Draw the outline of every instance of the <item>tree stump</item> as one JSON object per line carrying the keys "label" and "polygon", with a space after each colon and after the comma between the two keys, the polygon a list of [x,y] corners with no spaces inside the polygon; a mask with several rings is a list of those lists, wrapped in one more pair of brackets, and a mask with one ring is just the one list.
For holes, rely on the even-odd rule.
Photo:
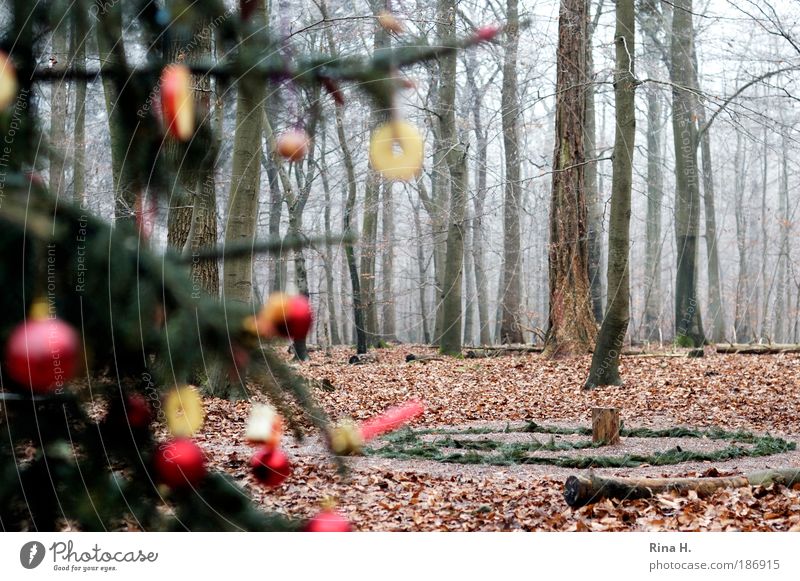
{"label": "tree stump", "polygon": [[618,408],[592,408],[592,439],[593,443],[611,445],[619,443],[620,439],[620,421]]}

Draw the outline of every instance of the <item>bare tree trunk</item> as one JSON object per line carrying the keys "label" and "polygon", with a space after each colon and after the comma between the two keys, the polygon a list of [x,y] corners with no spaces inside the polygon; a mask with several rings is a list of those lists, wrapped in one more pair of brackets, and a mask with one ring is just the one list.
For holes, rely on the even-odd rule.
{"label": "bare tree trunk", "polygon": [[[601,323],[604,315],[603,304],[603,282],[601,270],[602,256],[602,211],[598,181],[597,162],[588,162],[585,169],[585,183],[588,223],[588,234],[589,257],[588,266],[591,289],[592,307],[596,323]],[[593,20],[587,19],[586,48],[586,58],[587,84],[585,93],[586,103],[586,117],[584,129],[584,144],[586,161],[597,158],[596,141],[596,125],[595,84],[593,52],[593,34],[604,4],[604,0],[599,0]]]}
{"label": "bare tree trunk", "polygon": [[779,189],[779,208],[780,218],[779,223],[780,233],[779,254],[777,268],[778,285],[776,290],[774,339],[778,341],[788,340],[787,326],[785,324],[789,310],[789,247],[791,220],[789,205],[788,166],[788,152],[789,146],[784,132],[782,139],[781,179]]}
{"label": "bare tree trunk", "polygon": [[[51,83],[49,144],[50,148],[49,160],[50,164],[49,175],[49,188],[54,195],[60,197],[66,193],[66,188],[64,180],[64,173],[66,162],[66,125],[68,100],[67,95],[67,80],[63,79],[56,79]],[[52,44],[51,65],[56,70],[64,70],[72,65],[68,60],[67,48],[68,20],[62,20],[52,31]]]}
{"label": "bare tree trunk", "polygon": [[557,57],[556,116],[556,128],[550,215],[549,262],[550,301],[545,355],[554,358],[586,353],[592,349],[597,331],[593,312],[588,274],[587,213],[585,195],[585,153],[583,140],[586,106],[584,93],[586,80],[585,59],[586,55],[585,40],[587,11],[586,0],[561,0],[559,16],[559,40]]}
{"label": "bare tree trunk", "polygon": [[417,239],[417,261],[419,277],[418,294],[419,292],[420,314],[421,318],[424,342],[429,345],[432,340],[428,322],[427,289],[427,275],[425,266],[424,243],[425,236],[420,219],[420,209],[418,204],[415,204],[410,200],[413,210],[413,217],[415,232]]}
{"label": "bare tree trunk", "polygon": [[697,160],[697,129],[695,123],[696,114],[694,56],[694,32],[692,20],[693,9],[691,0],[676,0],[673,11],[671,57],[671,79],[673,83],[673,127],[675,154],[676,193],[675,214],[677,253],[675,296],[675,310],[676,340],[689,346],[699,347],[706,343],[697,291],[697,263],[700,209],[700,201]]}
{"label": "bare tree trunk", "polygon": [[382,284],[381,289],[382,299],[382,336],[385,341],[396,341],[396,316],[395,299],[393,291],[395,230],[394,219],[393,191],[391,182],[387,182],[383,189],[382,212]]}
{"label": "bare tree trunk", "polygon": [[118,67],[127,67],[124,39],[122,33],[121,5],[113,5],[109,8],[103,0],[95,0],[95,5],[99,10],[102,17],[94,23],[101,69],[101,75],[107,114],[111,147],[112,183],[115,207],[115,220],[132,220],[136,198],[136,193],[128,182],[128,178],[123,166],[127,145],[125,141],[121,120],[122,112],[117,102],[119,97],[117,85],[112,75],[104,71]]}
{"label": "bare tree trunk", "polygon": [[[323,265],[325,272],[326,300],[328,315],[328,325],[330,329],[330,339],[332,346],[341,344],[337,314],[335,295],[333,259],[331,247],[326,245],[321,254],[323,258]],[[324,217],[324,226],[326,238],[330,239],[332,234],[331,223],[331,211],[332,201],[328,177],[328,166],[326,162],[326,131],[322,130],[322,144],[320,148],[321,176],[325,198]]]}
{"label": "bare tree trunk", "polygon": [[771,291],[771,287],[768,282],[767,269],[768,232],[767,227],[767,200],[769,157],[769,142],[768,127],[765,125],[763,129],[763,135],[762,139],[763,145],[762,158],[761,205],[760,207],[761,211],[761,280],[762,298],[760,318],[759,333],[760,338],[767,338],[771,335],[769,327],[769,306]]}
{"label": "bare tree trunk", "polygon": [[[709,129],[705,129],[701,136],[702,171],[703,175],[703,198],[704,202],[708,277],[708,292],[709,316],[711,320],[711,334],[713,342],[724,342],[726,333],[725,326],[724,308],[722,300],[718,246],[715,206],[714,179],[713,175]],[[703,106],[698,106],[698,123],[702,128],[705,124],[705,111]]]}
{"label": "bare tree trunk", "polygon": [[465,235],[464,238],[464,283],[465,289],[464,310],[464,333],[462,343],[468,345],[472,345],[474,341],[474,312],[475,282],[473,266],[473,238],[474,238],[472,226],[473,222],[470,212],[469,206],[467,204],[464,226]]}
{"label": "bare tree trunk", "polygon": [[517,82],[517,60],[519,36],[518,7],[517,0],[507,0],[507,12],[506,39],[501,98],[503,137],[505,160],[505,193],[503,219],[504,267],[504,282],[501,302],[502,316],[500,335],[500,343],[523,343],[523,337],[521,325],[522,307],[522,291],[520,273],[522,267],[520,244],[520,223],[519,208],[521,192],[520,180],[519,131],[519,100]]}
{"label": "bare tree trunk", "polygon": [[747,214],[744,207],[745,175],[744,159],[745,155],[742,134],[737,131],[737,140],[734,161],[735,178],[734,183],[736,234],[739,267],[738,271],[734,325],[735,341],[749,340],[753,338],[753,331],[750,302],[750,282],[747,255],[748,245],[747,222]]}
{"label": "bare tree trunk", "polygon": [[[440,88],[439,95],[441,140],[446,152],[445,157],[450,179],[450,206],[448,218],[448,228],[443,285],[442,316],[440,351],[448,355],[457,355],[461,354],[462,328],[462,294],[464,247],[463,235],[468,185],[467,172],[466,149],[459,141],[455,125],[456,55],[452,53],[440,57]],[[455,0],[439,0],[437,10],[437,36],[443,40],[455,36],[455,19],[456,13]]]}
{"label": "bare tree trunk", "polygon": [[635,46],[635,19],[634,0],[617,0],[615,29],[616,63],[614,74],[616,129],[613,160],[612,189],[608,246],[607,286],[608,290],[608,307],[599,332],[585,389],[603,385],[621,385],[622,381],[619,372],[619,361],[630,317],[630,271],[629,266],[631,198],[633,162],[636,129],[635,108],[635,95],[636,83],[634,62]]}
{"label": "bare tree trunk", "polygon": [[[665,123],[662,112],[663,104],[660,87],[649,84],[644,87],[647,106],[647,206],[645,233],[645,264],[643,328],[645,341],[660,340],[663,308],[662,281],[662,250],[664,241],[662,237],[662,206],[664,197],[663,176],[663,144]],[[656,56],[660,48],[664,50],[662,39],[664,28],[658,0],[647,0],[640,5],[639,15],[642,26],[643,36],[644,57],[648,67],[654,69],[660,58]],[[648,75],[655,78],[655,70]]]}
{"label": "bare tree trunk", "polygon": [[652,341],[660,337],[662,302],[662,285],[661,266],[662,244],[662,205],[664,195],[662,165],[662,148],[663,125],[660,96],[657,89],[648,86],[646,91],[648,124],[647,137],[647,201],[644,302],[645,306],[644,317],[644,333],[646,341]]}
{"label": "bare tree trunk", "polygon": [[[225,245],[233,245],[254,240],[256,233],[261,162],[261,143],[263,127],[263,102],[266,90],[264,84],[252,77],[244,75],[238,84],[237,104],[231,182],[227,213],[227,226],[225,234]],[[249,303],[254,299],[253,263],[252,255],[225,261],[223,293],[225,299]],[[264,12],[264,0],[253,0],[256,4],[252,18],[262,20]],[[259,46],[263,41],[260,35],[254,35],[243,41],[243,50],[249,45]]]}
{"label": "bare tree trunk", "polygon": [[485,266],[483,221],[484,207],[487,191],[487,176],[488,140],[482,117],[482,95],[478,90],[474,77],[474,70],[478,67],[474,51],[467,51],[468,64],[466,69],[467,79],[472,95],[472,112],[476,142],[475,178],[476,190],[473,199],[474,212],[472,222],[472,244],[478,312],[479,330],[479,343],[487,346],[491,341],[491,334],[488,301],[488,280]]}
{"label": "bare tree trunk", "polygon": [[[86,134],[85,129],[87,83],[85,79],[73,80],[75,87],[74,132],[73,181],[73,200],[83,206],[87,201],[85,181]],[[80,4],[80,8],[73,9],[73,26],[71,35],[70,58],[73,67],[77,70],[85,70],[86,61],[87,23],[87,15]]]}

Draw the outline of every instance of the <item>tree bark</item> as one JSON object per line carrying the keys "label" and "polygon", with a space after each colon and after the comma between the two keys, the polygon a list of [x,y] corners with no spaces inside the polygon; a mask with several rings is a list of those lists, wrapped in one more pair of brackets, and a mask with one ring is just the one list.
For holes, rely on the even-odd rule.
{"label": "tree bark", "polygon": [[[68,99],[67,80],[55,78],[51,84],[49,145],[50,149],[49,160],[50,164],[49,175],[49,188],[53,195],[59,197],[66,194],[66,188],[64,176],[67,154],[66,139],[66,126]],[[67,50],[68,20],[64,19],[52,30],[52,44],[51,65],[53,69],[60,71],[74,66],[69,60]]]}
{"label": "tree bark", "polygon": [[[263,102],[265,94],[265,84],[245,74],[238,84],[237,104],[231,182],[227,213],[227,225],[225,233],[225,245],[234,245],[252,241],[256,235],[258,199],[260,187],[261,147],[263,124]],[[246,256],[225,261],[223,293],[225,299],[247,303],[252,302],[254,297],[253,256]],[[261,35],[253,35],[243,41],[242,48],[261,45],[264,41]],[[257,4],[251,18],[263,19],[264,9],[264,0],[252,0]]]}
{"label": "tree bark", "polygon": [[[597,445],[614,445],[619,443],[620,439],[620,416],[618,408],[592,408],[592,442]],[[622,8],[621,4],[627,0],[621,0],[617,5],[617,12]]]}
{"label": "tree bark", "polygon": [[676,192],[675,213],[677,256],[675,294],[675,311],[676,341],[687,346],[699,347],[706,343],[697,291],[697,264],[700,204],[697,159],[697,130],[695,122],[696,103],[694,94],[695,88],[694,53],[693,0],[675,0],[673,13],[671,53],[671,74],[673,101],[672,115],[675,155]]}
{"label": "tree bark", "polygon": [[382,247],[381,278],[382,326],[382,336],[384,341],[397,341],[395,299],[393,291],[395,234],[393,190],[391,182],[387,182],[384,186],[382,204]]}
{"label": "tree bark", "polygon": [[[718,240],[716,222],[714,181],[711,151],[710,129],[705,129],[701,136],[701,147],[705,220],[708,277],[708,294],[709,316],[711,320],[711,341],[716,342],[724,341],[726,336],[724,309],[721,290],[721,277],[718,250]],[[701,104],[698,108],[698,123],[703,128],[706,118],[704,108]]]}
{"label": "tree bark", "polygon": [[586,0],[561,0],[559,15],[559,39],[557,59],[556,114],[556,127],[550,214],[549,269],[550,300],[545,355],[551,357],[563,357],[588,353],[592,348],[597,331],[593,312],[588,274],[587,215],[585,193],[585,154],[583,136],[586,109],[584,93],[586,80],[585,59],[586,55],[585,40],[587,11]]}
{"label": "tree bark", "polygon": [[505,161],[505,188],[503,212],[504,282],[501,301],[502,319],[500,330],[500,343],[520,343],[524,342],[521,324],[522,310],[522,291],[520,273],[522,265],[520,243],[520,222],[519,209],[521,192],[520,179],[519,126],[520,105],[517,82],[517,60],[519,37],[518,4],[517,0],[507,0],[505,57],[503,67],[503,78],[501,94],[501,105],[503,138]]}
{"label": "tree bark", "polygon": [[428,321],[427,288],[427,273],[424,246],[425,234],[423,230],[420,218],[420,211],[419,204],[414,204],[409,195],[410,203],[412,204],[413,214],[412,214],[417,242],[416,246],[417,256],[416,254],[419,278],[418,291],[420,307],[420,316],[422,325],[423,339],[426,344],[430,344],[432,340]]}
{"label": "tree bark", "polygon": [[[644,290],[643,339],[648,342],[662,339],[663,308],[662,273],[662,250],[664,241],[662,233],[662,206],[664,197],[663,176],[663,153],[662,142],[664,135],[663,101],[660,87],[649,84],[644,87],[647,106],[647,205],[645,232],[645,269]],[[656,77],[656,63],[660,60],[656,55],[662,45],[663,23],[658,0],[648,0],[640,5],[639,17],[642,24],[645,61],[651,70],[648,76]]]}
{"label": "tree bark", "polygon": [[598,179],[597,162],[588,161],[597,158],[596,137],[596,125],[595,84],[593,50],[593,38],[594,30],[605,1],[599,0],[594,19],[587,19],[586,48],[586,68],[588,81],[585,92],[586,106],[586,117],[584,129],[584,144],[587,163],[585,170],[585,185],[587,205],[588,225],[587,233],[589,250],[588,272],[591,289],[592,307],[596,323],[601,324],[604,313],[603,304],[602,253],[602,223],[603,219]]}
{"label": "tree bark", "polygon": [[[86,137],[85,127],[87,83],[85,79],[78,79],[74,81],[75,91],[73,177],[73,200],[84,207],[88,200],[86,192],[85,178]],[[71,36],[70,59],[75,70],[85,70],[86,60],[86,45],[88,33],[87,15],[83,9],[85,5],[79,5],[79,7],[73,10],[73,24]]]}
{"label": "tree bark", "polygon": [[[325,274],[326,301],[328,313],[328,324],[330,331],[330,340],[332,345],[341,345],[341,338],[339,330],[335,294],[333,257],[330,245],[326,245],[321,254],[323,258],[323,265]],[[326,130],[320,132],[322,136],[322,144],[320,148],[321,176],[325,198],[324,217],[324,226],[326,238],[330,239],[332,234],[331,223],[331,215],[332,199],[328,177],[329,173],[326,158]]]}
{"label": "tree bark", "polygon": [[635,23],[634,0],[617,0],[615,29],[616,61],[614,80],[616,126],[613,160],[612,189],[608,244],[608,263],[607,272],[608,306],[598,335],[588,379],[584,387],[589,389],[602,385],[621,385],[622,381],[619,372],[619,361],[630,318],[630,227],[633,160],[636,132],[635,107],[635,93],[636,85],[634,56],[635,50]]}
{"label": "tree bark", "polygon": [[[464,245],[463,235],[468,185],[467,170],[466,149],[460,142],[456,132],[455,113],[456,56],[454,52],[439,57],[440,82],[439,99],[441,142],[445,149],[445,158],[450,180],[450,199],[448,219],[448,230],[444,268],[440,351],[447,355],[457,355],[461,354],[462,328],[462,296]],[[455,35],[455,19],[456,13],[455,0],[439,0],[437,10],[437,35],[442,41]]]}
{"label": "tree bark", "polygon": [[136,201],[136,193],[129,182],[123,163],[127,150],[121,118],[122,112],[118,104],[119,94],[117,84],[112,75],[106,74],[105,70],[117,67],[127,67],[124,39],[122,35],[121,5],[113,5],[109,8],[103,0],[95,0],[95,5],[102,17],[94,23],[101,70],[101,75],[111,144],[112,188],[114,196],[114,220],[132,220]]}
{"label": "tree bark", "polygon": [[781,179],[779,189],[779,209],[780,217],[778,222],[780,231],[779,254],[777,268],[778,283],[775,302],[775,321],[774,336],[776,340],[788,340],[786,319],[789,312],[790,297],[789,282],[790,244],[789,246],[791,223],[791,218],[789,206],[788,161],[788,153],[789,145],[784,133],[782,139]]}
{"label": "tree bark", "polygon": [[776,482],[791,487],[800,482],[800,470],[796,468],[781,468],[761,471],[739,476],[708,478],[607,478],[595,475],[585,476],[570,476],[565,483],[564,497],[569,507],[576,508],[598,502],[604,499],[643,499],[670,492],[696,491],[699,496],[708,496],[721,488],[735,488],[751,486],[768,486]]}
{"label": "tree bark", "polygon": [[486,345],[491,344],[491,333],[488,302],[488,279],[485,265],[483,221],[484,207],[487,191],[488,138],[483,122],[482,113],[483,94],[478,89],[474,76],[474,72],[478,66],[474,51],[467,51],[468,64],[466,70],[467,81],[470,87],[472,99],[472,112],[476,142],[475,179],[476,189],[473,197],[472,240],[472,245],[479,328],[479,344]]}
{"label": "tree bark", "polygon": [[735,174],[734,183],[736,234],[736,239],[738,255],[738,270],[734,325],[734,340],[754,339],[750,290],[751,286],[748,265],[748,232],[747,213],[744,206],[745,178],[745,167],[744,160],[745,154],[742,135],[739,131],[737,137],[736,148],[734,158],[734,170]]}

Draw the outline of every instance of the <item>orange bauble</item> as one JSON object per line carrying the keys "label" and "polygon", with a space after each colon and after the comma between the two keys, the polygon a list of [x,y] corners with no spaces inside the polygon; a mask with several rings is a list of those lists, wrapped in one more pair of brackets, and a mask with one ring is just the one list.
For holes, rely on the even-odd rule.
{"label": "orange bauble", "polygon": [[308,136],[304,131],[297,129],[288,130],[283,133],[277,138],[275,148],[277,153],[282,157],[288,161],[297,162],[303,159],[308,152],[310,141]]}

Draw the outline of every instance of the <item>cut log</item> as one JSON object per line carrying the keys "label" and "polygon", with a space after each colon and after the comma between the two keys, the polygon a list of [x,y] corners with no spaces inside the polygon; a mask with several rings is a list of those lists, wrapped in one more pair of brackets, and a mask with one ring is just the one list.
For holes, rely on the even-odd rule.
{"label": "cut log", "polygon": [[594,475],[584,476],[573,475],[566,480],[564,488],[564,498],[570,507],[577,508],[606,499],[636,499],[649,498],[655,495],[670,492],[694,491],[700,496],[707,496],[721,488],[734,488],[750,486],[766,486],[777,483],[790,487],[800,484],[800,468],[784,468],[754,472],[746,475],[708,478],[606,478]]}
{"label": "cut log", "polygon": [[620,420],[618,408],[592,408],[592,439],[593,443],[598,444],[611,445],[619,443],[620,439]]}
{"label": "cut log", "polygon": [[720,354],[770,354],[793,353],[800,353],[800,344],[716,344],[716,352]]}

